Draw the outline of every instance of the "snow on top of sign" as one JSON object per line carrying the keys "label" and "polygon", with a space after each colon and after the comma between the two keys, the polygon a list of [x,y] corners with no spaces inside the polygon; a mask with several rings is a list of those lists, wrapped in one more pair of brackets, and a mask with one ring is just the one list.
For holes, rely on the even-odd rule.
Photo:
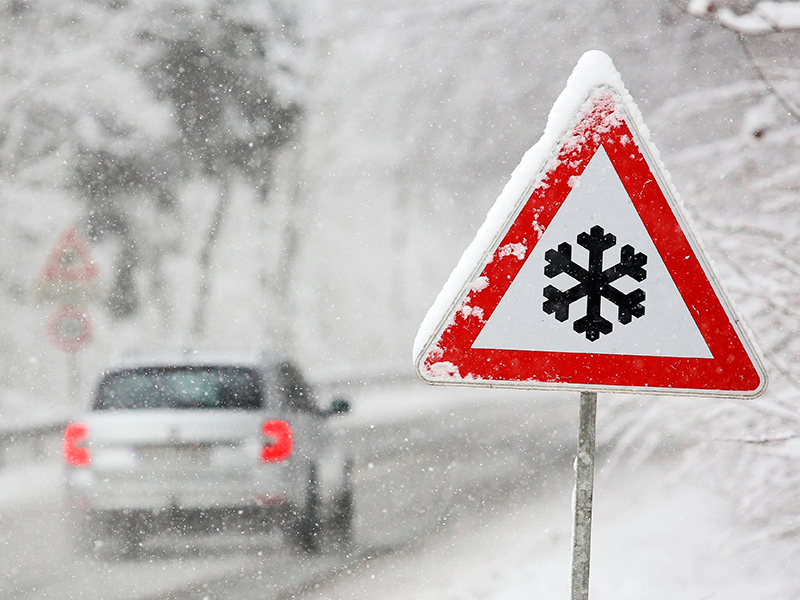
{"label": "snow on top of sign", "polygon": [[416,363],[446,317],[454,313],[457,304],[468,290],[485,253],[502,232],[519,204],[527,199],[532,189],[553,165],[554,157],[567,131],[574,126],[574,121],[594,90],[601,88],[613,90],[627,110],[627,116],[632,122],[641,138],[650,148],[653,158],[667,179],[666,184],[673,187],[655,150],[649,142],[649,133],[634,102],[610,58],[604,53],[596,50],[587,52],[581,57],[568,80],[566,87],[559,96],[551,109],[544,133],[538,142],[526,152],[520,163],[513,172],[511,178],[490,210],[485,221],[472,242],[466,250],[423,320],[414,342],[413,356]]}

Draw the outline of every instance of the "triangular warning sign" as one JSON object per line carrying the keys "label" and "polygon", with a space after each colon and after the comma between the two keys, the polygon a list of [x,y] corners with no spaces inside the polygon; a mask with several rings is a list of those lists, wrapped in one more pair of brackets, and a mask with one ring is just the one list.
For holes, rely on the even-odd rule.
{"label": "triangular warning sign", "polygon": [[87,283],[93,282],[98,276],[98,269],[90,254],[88,246],[79,232],[74,226],[63,233],[48,257],[41,278],[43,282],[61,284],[82,282]]}
{"label": "triangular warning sign", "polygon": [[701,248],[690,229],[636,107],[608,57],[597,51],[584,55],[551,112],[545,136],[525,156],[421,326],[414,349],[417,372],[425,382],[537,388],[569,387],[584,390],[646,391],[660,393],[754,397],[766,389],[766,376],[757,354],[713,274]]}

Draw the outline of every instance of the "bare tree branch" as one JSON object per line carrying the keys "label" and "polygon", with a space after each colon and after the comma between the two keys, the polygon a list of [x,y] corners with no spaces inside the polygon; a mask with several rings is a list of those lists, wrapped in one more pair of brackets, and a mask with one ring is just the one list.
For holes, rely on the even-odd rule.
{"label": "bare tree branch", "polygon": [[736,33],[743,35],[756,35],[787,32],[800,31],[800,2],[776,2],[769,0],[758,1],[749,11],[738,13],[726,6],[720,6],[720,3],[709,0],[690,0],[683,10],[693,16],[706,19]]}
{"label": "bare tree branch", "polygon": [[727,7],[721,6],[710,0],[691,0],[685,5],[675,0],[670,0],[673,5],[686,14],[708,21],[730,31],[735,34],[751,67],[770,93],[795,121],[800,122],[800,109],[796,107],[779,91],[756,61],[748,45],[746,37],[778,33],[800,32],[800,2],[788,2],[778,3],[768,0],[756,3],[750,11],[739,14]]}
{"label": "bare tree branch", "polygon": [[768,90],[791,116],[800,123],[800,110],[796,109],[788,100],[774,85],[764,72],[758,65],[750,49],[745,37],[742,33],[737,32],[737,38],[750,65],[757,75],[766,86]]}
{"label": "bare tree branch", "polygon": [[756,445],[763,445],[778,444],[800,438],[800,434],[787,434],[782,436],[776,436],[753,438],[724,438],[711,440],[715,442],[726,443],[738,443]]}

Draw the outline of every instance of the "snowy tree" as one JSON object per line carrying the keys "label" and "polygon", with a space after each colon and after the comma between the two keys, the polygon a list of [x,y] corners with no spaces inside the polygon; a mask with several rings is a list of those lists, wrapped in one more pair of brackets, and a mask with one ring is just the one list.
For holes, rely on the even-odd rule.
{"label": "snowy tree", "polygon": [[[228,206],[234,175],[238,174],[257,191],[257,196],[265,203],[273,186],[272,175],[278,150],[295,135],[302,114],[296,85],[297,35],[290,16],[278,4],[243,1],[170,2],[149,6],[123,2],[67,2],[7,3],[5,74],[23,83],[3,99],[2,164],[5,173],[19,180],[23,171],[39,176],[38,168],[55,187],[83,198],[89,236],[98,243],[111,236],[119,240],[108,304],[116,317],[133,316],[141,301],[137,273],[148,275],[156,304],[169,307],[162,263],[165,250],[177,244],[165,222],[180,220],[180,186],[197,177],[211,178],[219,188],[217,205],[198,258],[200,273],[195,312],[195,333],[202,338],[210,280],[208,273],[216,240]],[[54,33],[49,40],[35,31]],[[163,322],[169,320],[169,308],[164,308]],[[155,230],[145,224],[159,222]]]}
{"label": "snowy tree", "polygon": [[[772,544],[796,531],[800,474],[796,467],[800,434],[800,339],[800,316],[796,308],[800,302],[800,254],[796,231],[800,230],[797,207],[800,144],[800,82],[797,59],[800,53],[800,3],[755,1],[734,2],[698,0],[678,5],[687,15],[705,20],[705,31],[723,30],[740,45],[740,81],[723,86],[710,85],[700,93],[688,93],[665,100],[649,123],[651,127],[684,136],[666,156],[683,197],[704,208],[691,214],[711,255],[716,259],[715,269],[758,339],[770,375],[770,388],[763,398],[752,401],[679,404],[684,413],[675,418],[675,406],[656,404],[632,413],[630,401],[618,403],[619,410],[607,414],[607,435],[618,435],[620,455],[637,437],[639,446],[655,451],[661,442],[652,434],[670,411],[681,430],[696,439],[693,466],[705,473],[716,473],[718,484],[738,500],[744,513],[762,525],[761,534]],[[714,116],[735,123],[734,131],[693,146],[685,144],[686,132],[698,124],[708,132]],[[717,61],[710,52],[702,59],[712,66]],[[735,121],[731,117],[734,111],[743,115]],[[712,456],[719,468],[708,465]]]}
{"label": "snowy tree", "polygon": [[[282,147],[295,135],[300,123],[302,90],[298,87],[298,25],[278,2],[189,1],[152,4],[114,1],[40,0],[33,2],[0,1],[0,181],[2,185],[0,235],[0,301],[9,316],[2,324],[5,349],[21,359],[47,350],[43,324],[46,307],[38,307],[32,290],[48,249],[63,228],[77,223],[86,233],[101,264],[101,277],[110,314],[116,321],[113,340],[104,338],[104,323],[98,323],[98,353],[108,355],[109,347],[143,343],[155,336],[161,343],[174,343],[184,327],[202,333],[210,287],[209,268],[233,184],[254,189],[255,211],[264,214],[263,220],[282,218],[283,212],[268,213],[270,196],[276,186],[273,171]],[[197,212],[196,200],[185,191],[197,180],[207,180],[221,190],[212,221],[188,231],[189,216]],[[45,384],[35,360],[22,369],[11,360],[4,375],[31,389]],[[198,288],[194,327],[184,317],[194,299],[184,282],[176,282],[175,272],[200,271],[192,280]],[[196,232],[205,230],[205,244],[195,244]],[[40,363],[49,376],[56,371]],[[31,385],[19,376],[30,373]],[[272,287],[267,277],[261,291]]]}
{"label": "snowy tree", "polygon": [[141,70],[158,96],[170,103],[180,135],[175,147],[182,165],[183,177],[192,177],[199,173],[217,182],[218,200],[199,255],[200,273],[193,322],[194,337],[201,338],[205,334],[210,287],[209,270],[218,236],[230,203],[234,174],[240,174],[255,190],[264,203],[272,190],[272,175],[277,152],[295,136],[301,114],[301,106],[292,87],[295,75],[291,59],[297,42],[291,35],[291,25],[275,4],[228,0],[219,2],[162,2],[148,14],[138,35],[147,48]]}
{"label": "snowy tree", "polygon": [[[138,298],[132,275],[139,262],[142,242],[130,215],[143,203],[158,213],[168,211],[173,203],[168,172],[163,159],[165,145],[174,135],[168,109],[157,102],[130,63],[126,65],[126,22],[116,10],[100,3],[49,2],[6,4],[9,17],[4,26],[6,75],[16,84],[3,99],[2,173],[23,186],[33,181],[44,182],[62,194],[84,200],[88,233],[95,242],[111,235],[119,240],[109,305],[116,316],[128,316],[136,310]],[[82,48],[76,56],[73,47]]]}

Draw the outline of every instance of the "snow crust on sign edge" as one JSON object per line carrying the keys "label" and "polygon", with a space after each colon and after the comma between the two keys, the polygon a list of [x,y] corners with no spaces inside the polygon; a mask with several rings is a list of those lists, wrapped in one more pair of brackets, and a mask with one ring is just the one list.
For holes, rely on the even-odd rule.
{"label": "snow crust on sign edge", "polygon": [[445,318],[454,319],[456,304],[465,292],[474,271],[481,263],[485,254],[516,209],[519,202],[527,200],[524,194],[556,148],[593,90],[603,87],[611,88],[619,95],[636,127],[638,133],[651,152],[652,158],[660,169],[674,198],[678,201],[672,182],[655,148],[649,142],[649,132],[644,123],[640,113],[609,56],[601,51],[594,50],[584,53],[573,70],[564,89],[553,104],[542,136],[525,154],[492,207],[473,240],[467,248],[421,323],[414,342],[412,355],[415,365],[422,359],[429,343],[451,323],[442,323]]}

